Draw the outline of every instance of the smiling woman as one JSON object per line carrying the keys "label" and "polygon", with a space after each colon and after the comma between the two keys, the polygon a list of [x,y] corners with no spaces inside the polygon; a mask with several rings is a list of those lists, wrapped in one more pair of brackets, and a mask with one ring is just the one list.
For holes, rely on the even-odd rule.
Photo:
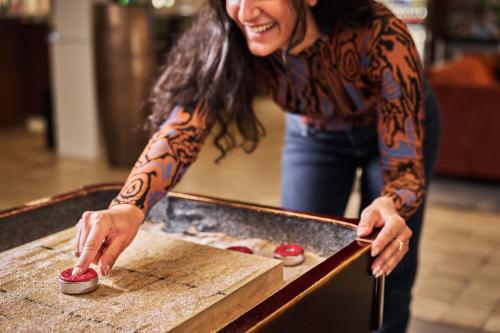
{"label": "smiling woman", "polygon": [[[169,54],[149,99],[152,109],[149,125],[155,132],[130,174],[123,188],[106,211],[85,213],[78,224],[76,250],[81,255],[74,274],[84,271],[92,261],[98,262],[102,273],[108,273],[117,257],[134,238],[141,221],[155,203],[177,184],[187,169],[195,160],[209,132],[215,126],[214,143],[221,152],[219,160],[236,145],[251,153],[265,133],[251,106],[257,92],[270,96],[287,114],[287,128],[282,163],[282,204],[284,208],[328,215],[343,215],[357,168],[362,169],[360,221],[356,235],[366,238],[376,227],[381,229],[371,246],[371,270],[376,279],[387,275],[384,325],[381,332],[403,332],[407,325],[412,286],[416,273],[419,234],[422,223],[426,190],[434,164],[439,128],[435,101],[426,86],[418,53],[406,26],[383,5],[373,0],[208,0],[192,26],[184,32]],[[241,145],[232,132],[236,128],[242,139]],[[108,247],[100,252],[104,239]]]}
{"label": "smiling woman", "polygon": [[302,0],[209,0],[192,25],[180,38],[167,57],[164,68],[150,96],[149,102],[153,111],[150,117],[149,128],[157,131],[180,101],[188,101],[194,105],[201,105],[212,110],[214,122],[219,126],[214,142],[221,152],[220,158],[237,145],[235,136],[229,130],[229,123],[235,122],[242,139],[241,147],[248,152],[253,152],[265,131],[255,115],[252,105],[252,101],[256,94],[265,90],[262,83],[257,85],[258,79],[254,72],[261,70],[264,60],[259,58],[280,50],[283,56],[298,52],[311,45],[321,35],[329,34],[341,26],[362,26],[368,24],[373,15],[373,0],[332,1]]}
{"label": "smiling woman", "polygon": [[[286,51],[287,47],[297,21],[297,13],[287,0],[279,0],[277,1],[226,1],[226,9],[229,17],[235,22],[246,38],[248,48],[253,55],[260,56],[266,56],[274,52],[279,49]],[[307,15],[309,23],[307,31],[311,32],[308,36],[307,40],[303,40],[300,44],[311,44],[319,36],[314,21],[309,14]]]}

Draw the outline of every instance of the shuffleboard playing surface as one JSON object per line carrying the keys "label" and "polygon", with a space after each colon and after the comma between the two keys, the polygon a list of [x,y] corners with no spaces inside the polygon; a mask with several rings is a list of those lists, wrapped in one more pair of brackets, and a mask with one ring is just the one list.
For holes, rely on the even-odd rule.
{"label": "shuffleboard playing surface", "polygon": [[58,289],[57,276],[64,269],[72,266],[75,262],[72,244],[74,229],[72,228],[4,252],[0,254],[0,327],[6,331],[124,331],[153,331],[206,332],[215,330],[249,309],[283,286],[283,272],[281,262],[273,259],[224,250],[175,239],[141,230],[134,241],[120,257],[109,277],[100,277],[99,288],[92,293],[75,296],[62,294]]}

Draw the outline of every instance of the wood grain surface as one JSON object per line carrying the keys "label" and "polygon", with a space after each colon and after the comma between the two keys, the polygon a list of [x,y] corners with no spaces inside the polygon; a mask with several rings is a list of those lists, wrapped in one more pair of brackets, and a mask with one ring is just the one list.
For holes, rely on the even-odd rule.
{"label": "wood grain surface", "polygon": [[0,254],[0,327],[2,331],[119,331],[138,331],[207,332],[215,330],[246,311],[271,294],[283,285],[283,270],[281,262],[273,259],[224,250],[175,239],[141,230],[134,241],[120,257],[109,277],[100,277],[99,288],[92,293],[75,296],[62,294],[58,288],[57,277],[60,272],[74,264],[72,241],[74,228],[56,234],[10,250]]}

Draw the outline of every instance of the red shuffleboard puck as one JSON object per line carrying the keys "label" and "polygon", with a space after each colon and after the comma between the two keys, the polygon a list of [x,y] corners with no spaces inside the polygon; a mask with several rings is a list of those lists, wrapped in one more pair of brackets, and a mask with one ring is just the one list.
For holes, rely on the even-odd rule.
{"label": "red shuffleboard puck", "polygon": [[249,254],[253,254],[253,252],[250,248],[243,246],[231,246],[226,248],[226,249],[229,250],[245,253]]}
{"label": "red shuffleboard puck", "polygon": [[98,277],[97,273],[94,269],[90,268],[83,274],[78,276],[73,276],[72,273],[73,268],[68,268],[60,273],[58,279],[61,292],[68,294],[82,294],[90,292],[96,290],[98,286]]}
{"label": "red shuffleboard puck", "polygon": [[281,260],[285,266],[295,266],[303,263],[305,259],[304,254],[304,250],[301,245],[297,244],[282,244],[275,249],[274,253],[274,257]]}

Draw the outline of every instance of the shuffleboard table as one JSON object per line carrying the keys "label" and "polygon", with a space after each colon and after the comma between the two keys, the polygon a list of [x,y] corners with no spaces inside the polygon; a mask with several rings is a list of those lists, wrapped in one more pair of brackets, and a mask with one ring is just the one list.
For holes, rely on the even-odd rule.
{"label": "shuffleboard table", "polygon": [[[375,279],[370,272],[370,246],[375,235],[361,239],[356,237],[356,220],[318,215],[247,203],[173,192],[163,198],[150,212],[146,219],[152,223],[163,223],[165,236],[141,231],[116,264],[110,277],[101,279],[100,287],[91,294],[73,296],[61,294],[56,290],[55,273],[73,262],[71,243],[75,224],[84,211],[105,209],[119,191],[121,184],[99,184],[80,188],[73,192],[35,201],[25,205],[0,212],[0,330],[25,331],[35,327],[37,331],[93,331],[250,332],[369,332],[380,327],[383,308],[384,278]],[[292,279],[283,282],[281,262],[275,259],[252,257],[246,254],[206,247],[170,238],[169,234],[181,234],[193,228],[201,232],[221,233],[240,238],[260,238],[277,244],[289,242],[299,243],[308,251],[325,259]],[[190,297],[195,297],[198,308],[194,307]]]}

